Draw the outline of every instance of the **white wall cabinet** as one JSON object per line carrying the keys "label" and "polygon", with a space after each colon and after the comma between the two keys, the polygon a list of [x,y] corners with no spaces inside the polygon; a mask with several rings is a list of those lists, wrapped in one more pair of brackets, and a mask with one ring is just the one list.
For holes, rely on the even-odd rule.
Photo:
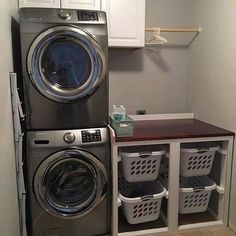
{"label": "white wall cabinet", "polygon": [[144,47],[145,12],[145,0],[102,0],[102,10],[107,12],[107,16],[108,22],[109,44],[110,47]]}
{"label": "white wall cabinet", "polygon": [[99,0],[19,0],[19,8],[24,7],[36,7],[55,8],[62,8],[81,9],[86,9],[97,10],[101,10],[101,1]]}
{"label": "white wall cabinet", "polygon": [[102,10],[106,12],[108,21],[109,47],[144,47],[145,30],[145,0],[85,0],[19,0],[19,7],[34,7],[57,8],[86,9],[95,10]]}
{"label": "white wall cabinet", "polygon": [[19,8],[24,7],[36,7],[53,8],[60,8],[60,0],[19,0]]}
{"label": "white wall cabinet", "polygon": [[99,10],[101,9],[101,1],[99,0],[61,0],[61,8],[67,8],[82,9]]}

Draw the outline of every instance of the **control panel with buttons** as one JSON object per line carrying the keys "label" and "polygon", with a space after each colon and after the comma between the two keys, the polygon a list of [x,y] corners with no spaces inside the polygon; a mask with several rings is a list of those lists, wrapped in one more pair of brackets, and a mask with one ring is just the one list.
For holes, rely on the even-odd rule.
{"label": "control panel with buttons", "polygon": [[97,142],[101,141],[101,131],[99,130],[83,130],[82,132],[81,130],[82,142],[82,143],[93,142]]}
{"label": "control panel with buttons", "polygon": [[83,10],[81,11],[82,10],[78,11],[78,20],[81,21],[98,21],[98,12],[94,11],[85,11]]}

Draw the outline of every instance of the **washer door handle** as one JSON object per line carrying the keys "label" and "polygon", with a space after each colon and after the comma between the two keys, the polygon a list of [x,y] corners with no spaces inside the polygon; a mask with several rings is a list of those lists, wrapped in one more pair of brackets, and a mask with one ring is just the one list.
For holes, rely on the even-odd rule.
{"label": "washer door handle", "polygon": [[78,158],[79,156],[84,159],[83,157],[85,157],[91,160],[91,156],[90,155],[89,156],[87,152],[82,150],[77,149],[75,150],[67,150],[64,155],[66,156],[64,157],[73,158]]}
{"label": "washer door handle", "polygon": [[65,155],[66,159],[67,157],[70,158],[77,158],[79,153],[80,154],[82,154],[78,151],[73,151],[69,150],[71,151],[66,151]]}

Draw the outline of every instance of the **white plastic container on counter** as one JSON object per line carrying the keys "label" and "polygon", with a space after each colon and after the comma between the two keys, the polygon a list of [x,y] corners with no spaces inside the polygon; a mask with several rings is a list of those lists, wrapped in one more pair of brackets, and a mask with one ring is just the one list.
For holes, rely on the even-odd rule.
{"label": "white plastic container on counter", "polygon": [[112,118],[116,121],[121,121],[126,119],[126,109],[124,105],[116,106],[118,105],[114,105],[112,106],[112,110],[111,114]]}

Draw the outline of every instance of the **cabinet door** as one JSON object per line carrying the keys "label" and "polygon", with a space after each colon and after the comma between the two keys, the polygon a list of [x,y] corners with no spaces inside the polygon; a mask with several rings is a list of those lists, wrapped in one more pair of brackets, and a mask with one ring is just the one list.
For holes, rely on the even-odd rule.
{"label": "cabinet door", "polygon": [[61,7],[63,8],[67,8],[82,9],[99,10],[101,9],[101,4],[100,0],[61,0]]}
{"label": "cabinet door", "polygon": [[60,0],[19,0],[19,8],[24,7],[39,7],[56,8],[60,8]]}
{"label": "cabinet door", "polygon": [[144,47],[145,13],[145,0],[102,0],[102,10],[106,11],[107,15],[108,23],[109,45],[111,47]]}

